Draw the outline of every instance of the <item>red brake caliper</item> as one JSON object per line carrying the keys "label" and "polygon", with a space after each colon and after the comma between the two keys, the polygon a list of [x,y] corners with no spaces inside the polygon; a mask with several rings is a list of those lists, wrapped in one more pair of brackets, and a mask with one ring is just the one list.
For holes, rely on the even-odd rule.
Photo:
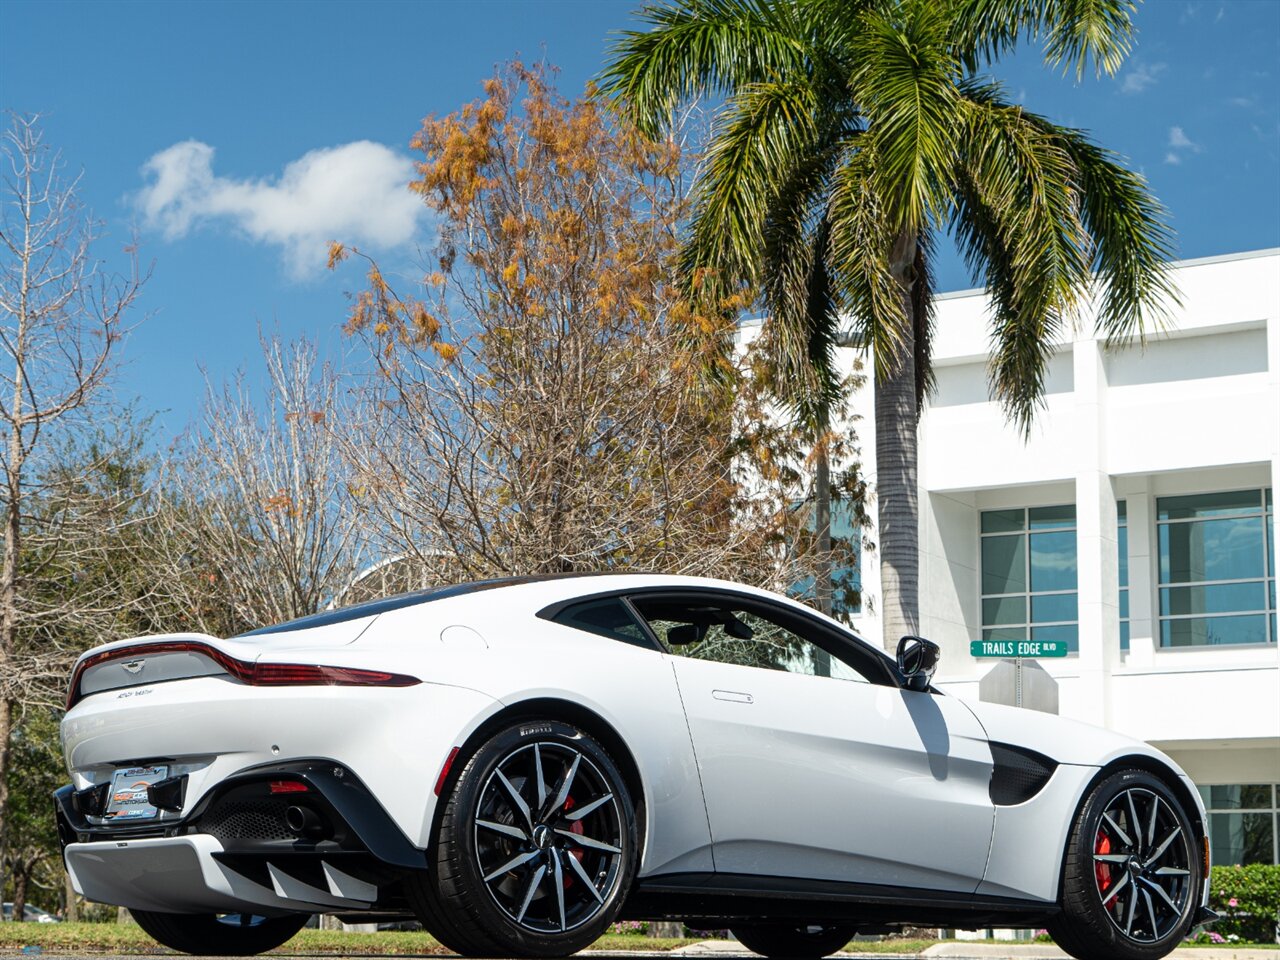
{"label": "red brake caliper", "polygon": [[[1103,861],[1096,861],[1095,869],[1098,886],[1100,891],[1105,893],[1113,882],[1111,864]],[[1112,848],[1110,836],[1103,831],[1099,831],[1095,844],[1095,854],[1109,854]]]}
{"label": "red brake caliper", "polygon": [[[574,821],[569,828],[570,832],[581,835],[584,829],[581,821]],[[567,812],[574,807],[575,801],[572,796],[567,797],[562,811]],[[567,852],[581,863],[584,853],[581,849],[575,849]],[[567,889],[573,885],[574,881],[574,877],[570,874],[566,873],[563,879],[564,887]]]}

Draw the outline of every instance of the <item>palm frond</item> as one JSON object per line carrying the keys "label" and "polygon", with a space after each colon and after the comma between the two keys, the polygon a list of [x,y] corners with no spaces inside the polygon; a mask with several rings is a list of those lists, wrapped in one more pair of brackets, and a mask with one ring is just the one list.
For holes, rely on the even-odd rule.
{"label": "palm frond", "polygon": [[933,391],[936,383],[932,362],[932,349],[935,317],[934,280],[932,268],[934,244],[932,234],[924,231],[917,239],[911,291],[912,313],[914,324],[913,346],[914,350],[914,368],[916,379],[916,401],[917,417],[923,410],[924,399]]}
{"label": "palm frond", "polygon": [[762,0],[677,0],[643,7],[638,16],[650,29],[623,31],[611,49],[611,59],[596,80],[600,92],[611,100],[647,135],[654,137],[669,123],[676,107],[701,95],[731,95],[744,85],[786,80],[810,72],[809,32],[800,16],[801,7]]}
{"label": "palm frond", "polygon": [[828,215],[832,228],[829,268],[840,313],[853,317],[858,337],[872,358],[876,377],[881,381],[901,368],[904,347],[909,343],[911,328],[902,292],[890,269],[889,256],[895,233],[888,225],[884,204],[877,189],[873,148],[862,137],[857,145],[847,146],[833,178]]}
{"label": "palm frond", "polygon": [[745,281],[756,286],[760,279],[761,252],[766,246],[765,228],[782,185],[795,181],[796,173],[821,151],[819,142],[826,124],[820,113],[822,99],[806,79],[786,83],[745,84],[730,101],[726,123],[713,142],[695,193],[695,211],[681,261],[686,277],[704,282],[707,275],[720,277],[725,282]]}
{"label": "palm frond", "polygon": [[1100,294],[1095,318],[1110,344],[1162,327],[1181,298],[1168,265],[1175,254],[1176,240],[1165,207],[1150,193],[1145,178],[1123,166],[1117,155],[1093,143],[1082,130],[1056,128],[1065,149],[1076,168],[1082,196],[1082,219],[1092,238],[1097,287]]}
{"label": "palm frond", "polygon": [[962,113],[964,118],[962,182],[952,224],[971,270],[984,276],[993,300],[992,390],[1016,424],[1026,431],[1042,397],[1047,360],[1065,322],[1073,319],[1090,283],[1091,240],[1080,218],[1080,188],[1074,163],[1051,124],[1005,101],[994,85],[966,84]]}
{"label": "palm frond", "polygon": [[957,103],[956,82],[961,67],[953,55],[948,36],[950,27],[947,4],[912,0],[887,10],[869,10],[861,16],[859,33],[851,40],[851,93],[869,119],[869,130],[875,141],[877,188],[893,226],[917,234],[927,222],[942,217],[949,204],[951,172],[955,162],[957,133],[956,113]]}
{"label": "palm frond", "polygon": [[1011,51],[1024,39],[1044,41],[1046,62],[1052,66],[1062,66],[1066,72],[1075,71],[1078,80],[1092,63],[1095,74],[1114,75],[1132,47],[1132,19],[1137,7],[1133,0],[965,0],[956,6],[953,37],[958,55],[971,73]]}

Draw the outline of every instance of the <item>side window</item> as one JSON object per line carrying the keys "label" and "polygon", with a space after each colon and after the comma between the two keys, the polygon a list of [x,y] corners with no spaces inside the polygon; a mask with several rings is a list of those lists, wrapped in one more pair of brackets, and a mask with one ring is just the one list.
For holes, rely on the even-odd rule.
{"label": "side window", "polygon": [[749,605],[697,599],[648,598],[641,596],[632,598],[634,606],[643,616],[664,650],[675,655],[730,664],[859,682],[870,682],[861,672],[758,609],[749,609]]}
{"label": "side window", "polygon": [[644,628],[637,620],[621,598],[611,597],[587,601],[564,608],[551,618],[554,622],[598,635],[653,650],[653,645]]}

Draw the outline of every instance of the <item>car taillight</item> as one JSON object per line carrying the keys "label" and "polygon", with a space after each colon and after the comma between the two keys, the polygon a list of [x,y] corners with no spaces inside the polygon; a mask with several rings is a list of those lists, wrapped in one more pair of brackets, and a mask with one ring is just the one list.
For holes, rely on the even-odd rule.
{"label": "car taillight", "polygon": [[85,659],[76,667],[69,686],[66,707],[69,711],[80,698],[80,681],[86,669],[117,659],[137,659],[141,657],[178,652],[196,653],[211,659],[228,674],[249,685],[268,686],[318,685],[323,686],[378,686],[405,687],[420,684],[420,678],[383,671],[322,665],[250,662],[237,659],[207,644],[196,641],[157,641],[108,650]]}
{"label": "car taillight", "polygon": [[281,780],[269,782],[269,793],[273,795],[284,794],[302,793],[309,792],[309,788],[307,784],[300,781],[288,780]]}

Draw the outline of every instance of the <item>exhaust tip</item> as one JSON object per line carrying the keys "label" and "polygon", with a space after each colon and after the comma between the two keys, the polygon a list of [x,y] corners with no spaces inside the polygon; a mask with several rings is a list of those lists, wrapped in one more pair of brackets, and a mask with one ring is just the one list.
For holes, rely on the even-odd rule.
{"label": "exhaust tip", "polygon": [[329,835],[329,827],[327,823],[316,811],[309,807],[295,805],[287,808],[284,814],[284,820],[287,828],[296,838],[313,841],[324,839]]}

